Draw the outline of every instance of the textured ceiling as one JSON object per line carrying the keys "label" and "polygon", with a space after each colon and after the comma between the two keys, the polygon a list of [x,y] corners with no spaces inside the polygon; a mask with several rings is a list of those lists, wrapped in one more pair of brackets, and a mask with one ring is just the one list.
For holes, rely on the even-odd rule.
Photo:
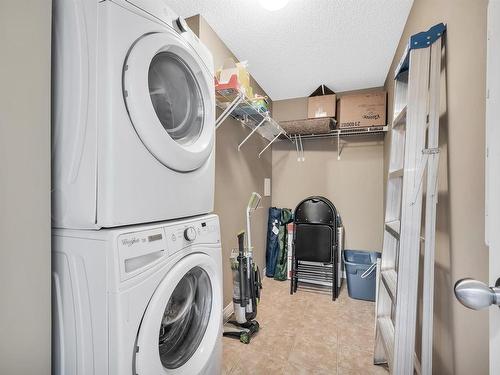
{"label": "textured ceiling", "polygon": [[383,85],[412,4],[414,0],[290,0],[286,7],[277,11],[268,11],[261,7],[258,0],[166,0],[172,9],[184,17],[201,14],[238,58],[243,61],[248,60],[250,72],[273,100],[307,96],[318,86],[323,83],[335,91],[339,92]]}

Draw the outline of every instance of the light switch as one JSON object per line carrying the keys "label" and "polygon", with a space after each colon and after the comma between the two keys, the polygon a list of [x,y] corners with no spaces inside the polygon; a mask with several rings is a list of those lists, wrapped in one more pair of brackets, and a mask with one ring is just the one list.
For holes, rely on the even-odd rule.
{"label": "light switch", "polygon": [[264,196],[271,196],[271,179],[269,178],[265,178],[264,181]]}

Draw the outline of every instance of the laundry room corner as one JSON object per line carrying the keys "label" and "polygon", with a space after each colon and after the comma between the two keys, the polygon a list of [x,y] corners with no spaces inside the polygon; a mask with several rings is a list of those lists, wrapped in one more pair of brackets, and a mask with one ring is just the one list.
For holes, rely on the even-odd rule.
{"label": "laundry room corner", "polygon": [[[262,197],[261,205],[252,217],[252,237],[255,261],[261,270],[265,268],[265,253],[268,210],[272,203],[271,196],[264,196],[264,178],[272,178],[272,158],[270,150],[259,157],[259,153],[266,145],[265,139],[258,137],[252,137],[238,150],[238,145],[248,134],[248,129],[230,116],[216,132],[215,203],[214,211],[219,216],[221,227],[221,239],[222,243],[224,306],[230,306],[232,301],[232,279],[229,261],[232,249],[237,247],[237,234],[245,228],[245,209],[252,191],[258,192]],[[189,26],[213,55],[215,69],[222,66],[225,60],[231,58],[236,61],[238,60],[203,17],[198,15],[185,19]],[[250,76],[251,83],[255,93],[265,96],[267,95],[257,82]],[[268,98],[271,108],[273,103]]]}
{"label": "laundry room corner", "polygon": [[[380,230],[383,224],[384,210],[382,199],[384,184],[383,164],[384,146],[383,135],[377,136],[372,135],[338,142],[336,137],[321,139],[303,140],[303,161],[298,162],[294,144],[289,142],[275,142],[272,149],[273,167],[272,205],[278,207],[287,207],[293,209],[305,196],[320,195],[332,198],[339,211],[345,228],[348,228],[345,237],[345,246],[349,249],[368,249],[381,252],[383,236]],[[302,97],[275,101],[273,115],[279,121],[289,121],[307,118],[308,97]],[[348,94],[377,92],[382,88],[353,91],[344,93],[337,93],[338,98]]]}
{"label": "laundry room corner", "polygon": [[52,0],[0,1],[0,157],[0,334],[0,375],[500,375],[500,0]]}

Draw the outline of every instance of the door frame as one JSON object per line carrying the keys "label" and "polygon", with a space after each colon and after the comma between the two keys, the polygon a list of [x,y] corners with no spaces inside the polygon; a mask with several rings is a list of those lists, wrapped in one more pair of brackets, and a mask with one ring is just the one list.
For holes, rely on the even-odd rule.
{"label": "door frame", "polygon": [[[489,285],[494,286],[496,281],[500,276],[500,233],[498,229],[500,222],[500,113],[500,0],[488,0],[487,35],[486,112],[486,153],[485,210],[485,240],[489,248]],[[500,373],[500,358],[498,354],[500,350],[500,312],[497,306],[492,306],[489,310],[489,365],[491,374]]]}

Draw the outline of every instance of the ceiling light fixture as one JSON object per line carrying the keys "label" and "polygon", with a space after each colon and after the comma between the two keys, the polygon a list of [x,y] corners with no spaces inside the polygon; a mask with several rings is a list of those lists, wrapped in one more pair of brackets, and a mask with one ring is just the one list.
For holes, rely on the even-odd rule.
{"label": "ceiling light fixture", "polygon": [[281,9],[285,7],[289,1],[290,0],[259,0],[261,6],[265,9],[271,11],[275,11]]}

